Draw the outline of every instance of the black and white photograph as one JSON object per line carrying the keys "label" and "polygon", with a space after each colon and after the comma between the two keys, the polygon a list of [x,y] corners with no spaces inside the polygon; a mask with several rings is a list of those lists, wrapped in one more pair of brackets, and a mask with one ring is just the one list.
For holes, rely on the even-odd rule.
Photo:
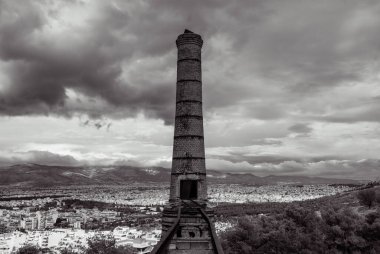
{"label": "black and white photograph", "polygon": [[380,0],[235,0],[0,0],[0,254],[311,254],[378,254],[380,249]]}

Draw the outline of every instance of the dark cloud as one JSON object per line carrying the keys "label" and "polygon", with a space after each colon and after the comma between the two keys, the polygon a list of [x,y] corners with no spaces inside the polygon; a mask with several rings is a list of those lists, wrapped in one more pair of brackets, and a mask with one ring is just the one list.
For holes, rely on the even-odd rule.
{"label": "dark cloud", "polygon": [[236,163],[243,162],[247,162],[252,165],[266,163],[275,164],[279,164],[288,161],[296,161],[300,162],[302,160],[298,158],[293,158],[282,156],[264,155],[260,155],[256,156],[240,154],[236,153],[231,153],[233,154],[221,156],[217,155],[210,156],[210,158],[215,159],[222,159],[231,162]]}
{"label": "dark cloud", "polygon": [[100,128],[105,127],[105,129],[109,130],[109,129],[112,125],[112,123],[104,120],[96,120],[88,119],[82,122],[81,123],[82,126],[92,126],[96,128],[97,129],[102,129]]}
{"label": "dark cloud", "polygon": [[[249,172],[254,174],[265,175],[275,174],[276,175],[300,175],[324,177],[339,178],[356,179],[361,180],[378,179],[380,172],[380,160],[376,159],[351,160],[347,160],[332,156],[304,158],[288,157],[272,155],[254,156],[250,156],[235,154],[224,156],[213,156],[209,159],[216,159],[220,161],[218,166],[225,165],[222,170],[238,172]],[[241,164],[246,162],[251,165],[251,167]]]}
{"label": "dark cloud", "polygon": [[27,151],[29,152],[19,153],[11,157],[4,157],[0,156],[0,166],[8,166],[21,163],[32,163],[45,165],[56,166],[76,166],[83,165],[83,162],[78,161],[73,157],[69,155],[61,155],[45,151]]}
{"label": "dark cloud", "polygon": [[27,162],[32,163],[41,164],[45,165],[64,166],[77,166],[82,164],[73,157],[68,155],[60,155],[49,152],[43,151],[31,151],[29,152],[31,155],[31,159]]}
{"label": "dark cloud", "polygon": [[[221,1],[210,0],[195,3],[188,1],[161,0],[157,1],[115,1],[111,2],[97,1],[87,2],[75,1],[54,4],[43,1],[27,1],[20,4],[15,1],[0,1],[0,56],[9,85],[0,90],[0,114],[7,115],[56,114],[69,117],[76,114],[86,114],[92,118],[118,118],[133,117],[140,113],[152,118],[161,118],[168,124],[173,122],[175,85],[175,39],[186,27],[201,34],[205,40],[203,57],[205,106],[207,112],[222,111],[227,108],[240,109],[240,116],[270,121],[295,117],[309,112],[325,117],[328,110],[334,107],[339,115],[341,109],[334,104],[331,98],[320,105],[313,105],[314,96],[328,95],[331,88],[343,88],[353,82],[362,82],[367,73],[363,71],[367,65],[378,62],[380,20],[377,15],[380,4],[373,1],[332,1],[328,3],[315,1]],[[65,19],[60,16],[65,8],[83,11],[84,18]],[[70,96],[69,90],[85,98],[74,100]],[[330,121],[345,121],[346,117],[331,116]],[[373,119],[379,115],[370,113],[365,119]],[[352,115],[352,122],[360,116]]]}
{"label": "dark cloud", "polygon": [[[70,116],[75,112],[86,113],[91,117],[99,117],[107,113],[107,117],[118,116],[123,117],[132,116],[139,112],[144,111],[151,117],[167,119],[169,115],[168,110],[172,112],[168,105],[172,105],[174,91],[168,84],[144,83],[129,84],[127,80],[121,80],[123,64],[130,64],[129,60],[136,54],[138,42],[124,40],[120,37],[125,32],[121,23],[128,22],[128,16],[123,15],[109,6],[105,6],[97,19],[84,31],[73,30],[72,34],[50,35],[45,31],[49,21],[42,11],[43,7],[37,4],[30,4],[14,8],[14,2],[3,2],[0,16],[1,20],[0,33],[0,58],[10,65],[8,76],[12,85],[0,94],[0,113],[10,115],[45,114],[55,113]],[[106,104],[103,110],[99,109],[95,112],[86,109],[79,100],[75,107],[68,107],[66,103],[68,99],[67,92],[68,88],[92,98],[104,100]],[[167,49],[162,49],[161,54],[165,54]],[[119,113],[112,114],[112,110]]]}
{"label": "dark cloud", "polygon": [[380,102],[372,102],[372,103],[364,105],[357,107],[353,107],[346,109],[327,115],[316,118],[321,121],[341,123],[345,123],[366,122],[380,122]]}
{"label": "dark cloud", "polygon": [[288,128],[290,131],[301,134],[307,134],[311,132],[312,130],[312,128],[308,126],[308,124],[299,123],[294,125],[293,125]]}
{"label": "dark cloud", "polygon": [[252,165],[262,164],[277,165],[287,162],[303,163],[312,162],[314,163],[329,160],[341,160],[341,158],[337,156],[332,156],[310,157],[295,157],[276,155],[255,155],[257,156],[242,154],[244,153],[231,153],[228,155],[213,155],[209,158],[216,159],[220,159],[235,163],[246,162]]}
{"label": "dark cloud", "polygon": [[337,178],[342,178],[357,179],[361,180],[378,179],[380,171],[380,161],[376,159],[365,159],[356,161],[352,160],[330,160],[322,161],[314,163],[312,162],[304,164],[304,174],[308,175],[317,176]]}

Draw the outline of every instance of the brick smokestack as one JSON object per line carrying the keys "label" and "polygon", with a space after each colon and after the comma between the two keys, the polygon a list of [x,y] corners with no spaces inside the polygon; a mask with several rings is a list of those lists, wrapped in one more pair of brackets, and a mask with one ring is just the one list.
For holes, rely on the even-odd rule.
{"label": "brick smokestack", "polygon": [[214,211],[207,206],[207,192],[203,125],[202,104],[201,50],[203,43],[201,36],[185,29],[183,34],[179,35],[176,41],[178,52],[176,93],[176,109],[172,167],[169,203],[165,205],[162,216],[162,238],[153,250],[151,254],[182,254],[186,253],[219,254],[223,252],[213,224],[214,218]]}
{"label": "brick smokestack", "polygon": [[[181,194],[181,181],[186,180],[195,180],[196,193],[190,194],[189,195],[196,195],[196,199],[192,196],[188,199],[194,199],[201,203],[205,203],[207,199],[205,157],[202,106],[202,83],[201,60],[201,50],[203,43],[201,36],[186,29],[184,33],[178,36],[176,43],[178,49],[177,72],[176,95],[176,110],[172,168],[171,177],[170,202],[174,202],[184,198]],[[186,193],[186,188],[193,188],[184,186]]]}

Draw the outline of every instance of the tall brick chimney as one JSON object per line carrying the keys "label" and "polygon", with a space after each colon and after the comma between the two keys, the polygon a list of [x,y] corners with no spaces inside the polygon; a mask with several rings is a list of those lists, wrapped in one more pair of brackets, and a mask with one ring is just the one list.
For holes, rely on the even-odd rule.
{"label": "tall brick chimney", "polygon": [[176,41],[178,52],[177,69],[175,126],[169,203],[164,208],[162,219],[162,239],[153,250],[151,254],[219,254],[223,252],[215,232],[213,221],[214,215],[213,210],[207,207],[207,192],[205,158],[202,106],[201,50],[203,43],[201,36],[186,29],[183,34],[179,35]]}
{"label": "tall brick chimney", "polygon": [[202,100],[201,49],[203,42],[201,36],[186,29],[183,34],[179,35],[176,41],[178,50],[177,71],[176,98],[176,106],[175,125],[171,179],[170,196],[170,202],[174,202],[183,199],[192,199],[204,204],[207,199],[205,157],[203,129]]}

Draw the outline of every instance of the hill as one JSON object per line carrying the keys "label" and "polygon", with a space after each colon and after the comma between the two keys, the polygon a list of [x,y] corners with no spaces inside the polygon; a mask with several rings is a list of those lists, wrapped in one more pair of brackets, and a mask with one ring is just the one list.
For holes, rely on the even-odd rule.
{"label": "hill", "polygon": [[[27,187],[36,186],[82,185],[107,184],[114,184],[119,185],[134,182],[169,182],[170,178],[170,170],[166,168],[158,167],[111,166],[107,167],[101,166],[89,166],[75,167],[53,166],[34,164],[19,164],[0,168],[0,185],[5,186],[23,186]],[[208,182],[214,184],[234,184],[257,185],[292,184],[358,184],[359,182],[355,180],[345,179],[336,179],[316,177],[296,176],[274,176],[260,177],[247,173],[242,174],[238,173],[229,173],[213,170],[208,170]]]}
{"label": "hill", "polygon": [[[225,225],[229,225],[220,236],[225,253],[342,253],[380,253],[380,186],[369,185],[362,187],[368,190],[352,190],[332,196],[324,197],[318,199],[287,203],[234,204],[215,208],[216,214],[220,220],[224,221]],[[358,194],[368,191],[374,193],[378,201],[371,206],[364,206],[358,200]]]}
{"label": "hill", "polygon": [[[241,217],[247,215],[272,214],[279,214],[290,207],[297,206],[314,211],[325,210],[332,207],[347,208],[352,208],[359,213],[359,210],[367,210],[360,205],[357,197],[359,192],[364,188],[366,188],[366,186],[356,189],[343,192],[330,196],[326,196],[314,199],[310,199],[301,201],[294,201],[289,203],[285,202],[273,202],[255,203],[233,204],[223,204],[218,206],[215,210],[216,216],[223,216],[224,218],[231,217]],[[380,186],[375,186],[374,189],[380,198]]]}

